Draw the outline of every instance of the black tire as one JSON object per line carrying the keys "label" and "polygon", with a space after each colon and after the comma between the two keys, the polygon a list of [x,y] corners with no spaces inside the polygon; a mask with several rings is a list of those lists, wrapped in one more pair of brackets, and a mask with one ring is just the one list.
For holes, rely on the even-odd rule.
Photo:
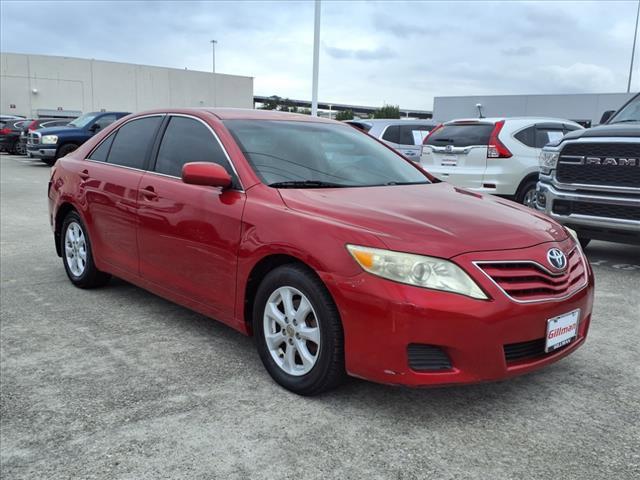
{"label": "black tire", "polygon": [[582,237],[578,237],[579,242],[582,248],[582,249],[586,249],[586,248],[589,244],[591,240],[590,238]]}
{"label": "black tire", "polygon": [[[79,215],[76,211],[72,211],[67,214],[62,225],[60,237],[60,250],[62,254],[62,258],[66,273],[72,283],[79,288],[95,288],[105,285],[112,276],[97,269],[93,260],[92,250],[89,236],[86,228]],[[66,246],[67,230],[71,227],[75,228],[76,225],[81,229],[85,243],[84,249],[86,257],[84,268],[79,274],[74,272],[67,257]],[[80,252],[75,252],[76,255]]]}
{"label": "black tire", "polygon": [[[327,289],[318,277],[305,266],[297,264],[286,264],[272,271],[264,278],[256,293],[253,312],[253,330],[259,355],[266,369],[273,379],[284,388],[297,394],[309,396],[316,395],[336,387],[343,381],[346,375],[344,365],[344,341],[342,325],[337,308]],[[292,287],[306,296],[316,314],[314,318],[320,332],[320,344],[314,366],[308,372],[300,376],[289,374],[275,362],[266,344],[263,322],[263,318],[267,302],[272,294],[281,287]],[[289,348],[284,341],[285,348]]]}
{"label": "black tire", "polygon": [[63,157],[72,152],[78,148],[78,145],[72,143],[68,143],[63,145],[58,149],[56,156],[56,159],[59,158]]}
{"label": "black tire", "polygon": [[55,158],[41,158],[40,160],[44,163],[49,166],[53,166],[56,160]]}
{"label": "black tire", "polygon": [[537,180],[529,180],[520,186],[519,190],[516,196],[516,201],[519,203],[531,208],[536,208],[535,194],[537,182]]}

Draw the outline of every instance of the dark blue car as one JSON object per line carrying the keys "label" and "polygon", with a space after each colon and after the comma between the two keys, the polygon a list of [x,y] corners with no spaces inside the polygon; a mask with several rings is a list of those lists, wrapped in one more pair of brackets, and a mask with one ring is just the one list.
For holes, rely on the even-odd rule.
{"label": "dark blue car", "polygon": [[27,156],[37,158],[50,165],[55,164],[56,159],[64,156],[77,148],[102,129],[119,119],[130,114],[127,112],[89,112],[77,118],[66,126],[40,129],[30,133],[27,142]]}

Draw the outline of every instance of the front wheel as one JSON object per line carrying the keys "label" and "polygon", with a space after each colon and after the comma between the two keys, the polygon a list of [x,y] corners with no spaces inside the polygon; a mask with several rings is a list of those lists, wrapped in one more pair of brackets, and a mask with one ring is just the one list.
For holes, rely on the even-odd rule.
{"label": "front wheel", "polygon": [[253,310],[253,328],[259,355],[265,367],[274,380],[286,389],[301,395],[316,395],[337,386],[344,379],[344,346],[342,326],[338,311],[329,293],[317,276],[303,266],[293,264],[280,267],[267,274],[258,289]]}
{"label": "front wheel", "polygon": [[72,152],[78,148],[78,145],[70,143],[63,145],[59,148],[57,153],[56,158],[60,158],[63,157]]}
{"label": "front wheel", "polygon": [[90,240],[85,226],[77,212],[71,211],[66,216],[63,223],[61,233],[61,249],[64,267],[71,282],[76,286],[82,288],[93,288],[101,286],[107,283],[110,279],[110,275],[97,269],[93,260]]}

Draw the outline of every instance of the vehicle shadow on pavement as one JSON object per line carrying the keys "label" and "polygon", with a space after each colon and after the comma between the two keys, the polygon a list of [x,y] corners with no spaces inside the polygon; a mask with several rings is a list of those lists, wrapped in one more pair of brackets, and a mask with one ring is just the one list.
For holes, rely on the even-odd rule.
{"label": "vehicle shadow on pavement", "polygon": [[[265,395],[280,397],[284,401],[301,401],[322,410],[340,408],[358,415],[387,416],[398,420],[407,419],[428,421],[434,417],[463,416],[468,419],[484,417],[493,409],[527,411],[533,401],[545,402],[549,394],[548,390],[564,383],[567,377],[579,378],[583,367],[579,361],[573,361],[574,355],[537,372],[499,382],[443,387],[411,388],[377,384],[349,376],[341,386],[318,397],[300,397],[281,388],[272,381],[259,359],[252,339],[219,322],[172,303],[119,279],[112,279],[109,285],[101,290],[106,292],[112,289],[114,296],[122,297],[122,290],[128,290],[128,302],[141,301],[148,310],[164,312],[154,320],[163,323],[157,327],[164,329],[168,326],[187,335],[191,343],[195,337],[204,337],[205,347],[212,349],[216,372],[210,377],[211,385],[219,385],[220,377],[228,379],[236,385],[246,382],[244,390],[252,389],[254,393],[248,396],[257,399]],[[241,377],[233,379],[241,365]]]}

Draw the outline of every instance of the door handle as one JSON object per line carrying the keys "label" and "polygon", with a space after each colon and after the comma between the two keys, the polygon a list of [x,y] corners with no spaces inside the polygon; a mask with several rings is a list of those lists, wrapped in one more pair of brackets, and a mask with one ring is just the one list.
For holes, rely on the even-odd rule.
{"label": "door handle", "polygon": [[143,195],[147,200],[152,200],[158,197],[158,195],[155,191],[153,187],[154,186],[148,186],[141,190],[142,197]]}
{"label": "door handle", "polygon": [[86,180],[90,177],[89,173],[87,169],[84,170],[77,175],[81,178],[81,179]]}

